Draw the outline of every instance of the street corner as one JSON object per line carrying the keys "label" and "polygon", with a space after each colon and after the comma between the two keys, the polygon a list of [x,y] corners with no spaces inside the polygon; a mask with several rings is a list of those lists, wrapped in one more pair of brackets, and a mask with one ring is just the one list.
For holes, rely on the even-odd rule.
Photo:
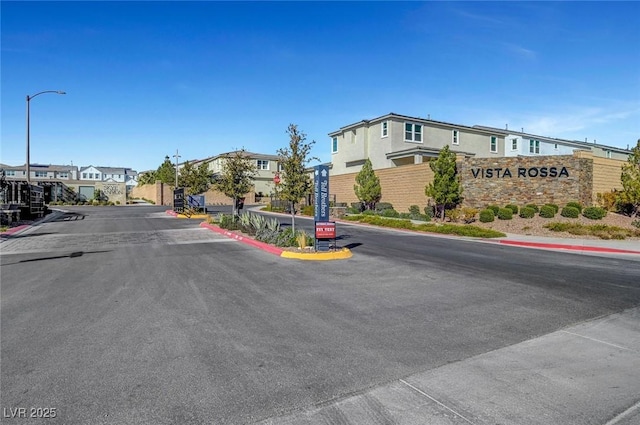
{"label": "street corner", "polygon": [[285,251],[284,250],[280,256],[283,258],[316,261],[338,260],[347,259],[352,257],[352,252],[347,248],[342,248],[342,249],[333,251],[323,252],[305,252]]}

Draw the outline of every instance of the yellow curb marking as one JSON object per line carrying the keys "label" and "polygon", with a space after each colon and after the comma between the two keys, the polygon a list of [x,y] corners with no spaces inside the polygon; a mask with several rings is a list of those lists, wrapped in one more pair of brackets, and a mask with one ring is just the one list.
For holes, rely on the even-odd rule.
{"label": "yellow curb marking", "polygon": [[283,258],[295,259],[308,260],[323,261],[328,260],[347,259],[352,257],[352,254],[350,250],[344,247],[341,251],[324,252],[300,253],[288,251],[283,251],[280,256]]}

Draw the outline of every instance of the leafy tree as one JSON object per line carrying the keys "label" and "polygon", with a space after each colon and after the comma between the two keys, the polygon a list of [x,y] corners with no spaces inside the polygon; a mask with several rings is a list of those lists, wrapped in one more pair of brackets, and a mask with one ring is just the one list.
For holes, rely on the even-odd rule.
{"label": "leafy tree", "polygon": [[143,186],[141,185],[154,184],[156,180],[156,172],[157,171],[154,170],[146,172],[140,174],[138,178],[138,185]]}
{"label": "leafy tree", "polygon": [[281,182],[279,186],[279,194],[282,199],[289,202],[291,211],[292,223],[292,228],[295,233],[295,207],[303,197],[311,192],[312,188],[312,182],[309,174],[305,169],[308,163],[313,160],[319,160],[318,158],[309,156],[312,147],[316,141],[306,142],[306,134],[298,130],[297,124],[290,124],[287,130],[290,138],[289,147],[278,149],[279,162],[282,168],[281,177]]}
{"label": "leafy tree", "polygon": [[179,186],[185,188],[186,195],[192,195],[204,193],[211,187],[213,179],[212,178],[212,174],[209,169],[209,162],[205,162],[196,167],[187,160],[179,171]]}
{"label": "leafy tree", "polygon": [[380,201],[382,195],[380,182],[373,169],[372,164],[368,157],[361,170],[357,175],[355,179],[356,183],[354,186],[355,193],[358,199],[365,204],[367,210],[371,210],[375,209],[375,204]]}
{"label": "leafy tree", "polygon": [[632,217],[640,213],[640,139],[638,139],[636,147],[632,149],[632,153],[629,157],[627,163],[622,166],[621,180],[623,188],[621,195],[621,200],[626,203],[631,204],[632,208]]}
{"label": "leafy tree", "polygon": [[175,186],[175,181],[176,171],[175,167],[171,162],[169,156],[166,156],[164,161],[158,168],[155,173],[156,180],[160,180],[163,183],[173,186]]}
{"label": "leafy tree", "polygon": [[425,194],[433,199],[436,205],[436,212],[444,222],[445,216],[445,209],[450,208],[458,204],[462,201],[461,193],[462,189],[456,169],[456,157],[455,153],[451,152],[448,145],[441,150],[437,159],[429,162],[430,167],[434,174],[434,178],[433,182],[428,184],[425,189]]}
{"label": "leafy tree", "polygon": [[227,196],[233,199],[233,215],[237,215],[236,206],[238,200],[252,189],[255,175],[257,171],[254,161],[250,159],[244,148],[223,156],[224,160],[221,173],[215,179],[212,186]]}

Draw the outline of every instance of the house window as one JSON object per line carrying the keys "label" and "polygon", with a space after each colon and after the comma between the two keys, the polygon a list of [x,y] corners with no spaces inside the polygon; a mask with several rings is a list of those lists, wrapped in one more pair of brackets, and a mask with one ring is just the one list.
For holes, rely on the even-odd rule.
{"label": "house window", "polygon": [[95,178],[99,180],[100,178],[100,174],[98,173],[99,174],[95,174]]}
{"label": "house window", "polygon": [[47,172],[45,171],[35,171],[35,177],[47,177]]}
{"label": "house window", "polygon": [[337,137],[333,137],[332,140],[332,153],[334,153],[338,152],[338,141]]}
{"label": "house window", "polygon": [[87,179],[87,173],[82,173],[82,177],[83,179]]}
{"label": "house window", "polygon": [[606,158],[610,158],[608,159],[612,158],[612,154],[611,151],[606,151]]}
{"label": "house window", "polygon": [[557,150],[558,150],[558,145],[556,142],[554,145],[554,149]]}
{"label": "house window", "polygon": [[68,173],[66,172],[60,172],[58,175],[59,178],[68,178]]}
{"label": "house window", "polygon": [[277,165],[278,172],[282,172],[283,171],[283,167],[282,163],[278,162]]}
{"label": "house window", "polygon": [[422,143],[422,125],[419,124],[405,123],[405,142],[411,142]]}
{"label": "house window", "polygon": [[388,121],[383,121],[381,124],[381,137],[387,137],[388,135]]}
{"label": "house window", "polygon": [[452,144],[455,145],[459,145],[459,134],[458,130],[452,130]]}
{"label": "house window", "polygon": [[491,136],[490,139],[490,152],[495,153],[497,153],[498,149],[497,144],[497,137],[495,136]]}
{"label": "house window", "polygon": [[269,170],[269,161],[267,160],[257,160],[257,166],[258,170]]}
{"label": "house window", "polygon": [[541,141],[537,140],[530,139],[529,153],[535,154],[539,154],[540,152],[540,142]]}
{"label": "house window", "polygon": [[514,151],[518,149],[518,140],[519,139],[516,138],[512,139],[512,150],[514,150]]}
{"label": "house window", "polygon": [[89,179],[93,179],[94,178],[94,174],[93,173],[89,173]]}
{"label": "house window", "polygon": [[15,170],[6,170],[6,174],[4,175],[9,176],[15,176],[16,174],[15,175]]}

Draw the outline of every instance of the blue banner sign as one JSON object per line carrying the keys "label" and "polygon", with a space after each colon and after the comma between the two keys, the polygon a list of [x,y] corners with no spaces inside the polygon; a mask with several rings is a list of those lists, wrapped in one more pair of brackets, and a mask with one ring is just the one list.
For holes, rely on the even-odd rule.
{"label": "blue banner sign", "polygon": [[329,220],[329,169],[327,165],[319,165],[314,167],[314,217],[315,221],[320,221],[324,222]]}
{"label": "blue banner sign", "polygon": [[205,203],[205,199],[204,195],[189,195],[188,198],[188,203],[189,207],[197,208],[202,207],[204,207]]}

